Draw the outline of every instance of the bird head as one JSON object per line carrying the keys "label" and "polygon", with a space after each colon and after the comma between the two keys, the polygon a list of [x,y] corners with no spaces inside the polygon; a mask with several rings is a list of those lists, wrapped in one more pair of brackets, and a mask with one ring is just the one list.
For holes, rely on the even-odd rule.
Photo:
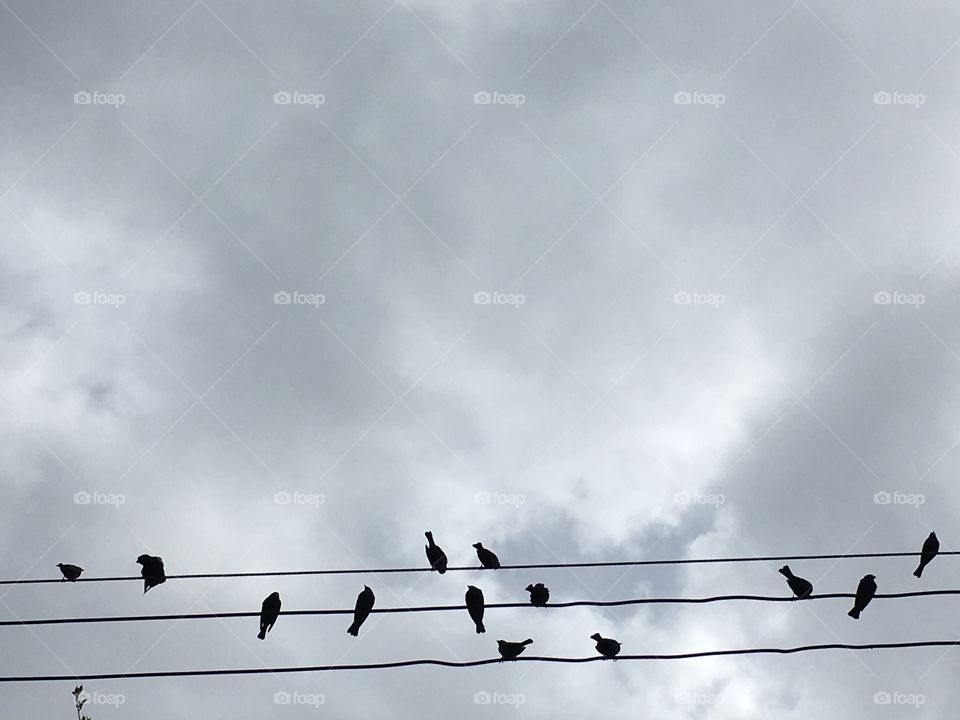
{"label": "bird head", "polygon": [[937,539],[936,533],[935,532],[931,532],[929,536],[929,538],[933,539]]}
{"label": "bird head", "polygon": [[595,639],[594,640],[599,642],[602,638],[602,636],[598,633],[594,633],[596,634],[591,635],[591,639]]}
{"label": "bird head", "polygon": [[372,592],[371,588],[370,587],[365,585],[364,587],[364,591],[367,592]]}
{"label": "bird head", "polygon": [[58,563],[56,566],[62,570],[62,569],[64,566],[64,564],[62,563]]}
{"label": "bird head", "polygon": [[868,580],[875,581],[877,577],[871,574],[868,574],[864,576],[864,580]]}
{"label": "bird head", "polygon": [[533,592],[534,590],[534,585],[530,584],[524,589],[529,592]]}
{"label": "bird head", "polygon": [[425,537],[429,540],[431,540],[433,539],[432,532],[430,531],[426,531],[425,533]]}
{"label": "bird head", "polygon": [[467,588],[469,590],[476,590],[479,589],[472,585],[468,585]]}
{"label": "bird head", "polygon": [[482,543],[478,542],[474,544],[471,546],[478,550],[483,549]]}
{"label": "bird head", "polygon": [[150,556],[146,554],[141,554],[137,559],[137,563],[142,565],[150,561]]}

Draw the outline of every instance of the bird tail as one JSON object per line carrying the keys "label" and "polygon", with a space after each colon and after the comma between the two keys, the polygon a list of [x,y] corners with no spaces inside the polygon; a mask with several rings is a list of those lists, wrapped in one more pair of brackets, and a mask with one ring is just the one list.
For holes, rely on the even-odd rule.
{"label": "bird tail", "polygon": [[267,630],[265,625],[264,627],[262,627],[257,637],[261,640],[265,640]]}
{"label": "bird tail", "polygon": [[439,574],[444,574],[446,571],[446,567],[444,566],[440,567],[437,567],[436,570],[437,570]]}
{"label": "bird tail", "polygon": [[486,632],[485,628],[481,621],[476,624],[476,630],[477,634],[484,633]]}
{"label": "bird tail", "polygon": [[913,575],[918,578],[921,578],[923,569],[923,565],[922,562],[914,572]]}
{"label": "bird tail", "polygon": [[852,608],[848,613],[848,614],[851,618],[858,619],[860,616],[860,610],[856,608]]}
{"label": "bird tail", "polygon": [[521,643],[521,645],[525,646],[533,643],[533,640],[528,638]]}
{"label": "bird tail", "polygon": [[355,637],[359,636],[358,635],[358,631],[359,629],[356,623],[354,623],[348,628],[347,633]]}

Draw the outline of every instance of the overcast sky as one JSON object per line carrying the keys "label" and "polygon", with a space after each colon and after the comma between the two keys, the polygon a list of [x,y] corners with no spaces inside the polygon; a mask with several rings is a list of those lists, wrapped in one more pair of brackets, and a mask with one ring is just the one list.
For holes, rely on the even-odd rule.
{"label": "overcast sky", "polygon": [[[476,563],[471,544],[481,540],[506,563],[917,550],[932,529],[952,551],[960,492],[960,345],[957,232],[960,227],[960,12],[953,3],[802,0],[632,2],[628,0],[259,2],[220,0],[0,0],[0,577],[54,578],[58,561],[80,564],[89,576],[136,575],[138,554],[162,555],[169,573],[424,565],[423,531],[432,530],[455,566]],[[201,717],[521,717],[938,718],[957,706],[960,652],[927,649],[571,666],[545,664],[86,683],[93,719]],[[957,639],[954,600],[878,600],[853,622],[847,600],[488,612],[486,635],[476,635],[465,613],[372,616],[355,640],[344,617],[281,617],[265,643],[251,619],[1,629],[0,676],[495,657],[497,639],[534,638],[534,655],[591,656],[593,632],[621,640],[625,653],[663,653],[744,647]],[[143,596],[137,582],[0,586],[3,619],[253,610],[275,589],[288,609],[349,608],[366,581],[381,607],[461,603],[467,582],[480,585],[489,602],[525,601],[527,583],[546,582],[555,600],[788,593],[776,563],[627,569],[171,581]],[[881,593],[959,587],[960,575],[952,558],[937,559],[917,581],[906,559],[792,563],[821,592],[852,592],[862,574],[875,573]],[[73,683],[2,685],[3,716],[71,718]]]}

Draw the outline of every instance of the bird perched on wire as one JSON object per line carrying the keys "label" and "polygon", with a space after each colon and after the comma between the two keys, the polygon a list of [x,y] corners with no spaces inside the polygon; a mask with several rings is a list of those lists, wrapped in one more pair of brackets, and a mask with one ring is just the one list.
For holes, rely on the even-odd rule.
{"label": "bird perched on wire", "polygon": [[63,576],[61,582],[68,580],[72,582],[77,580],[83,571],[83,568],[70,564],[58,563],[57,566],[60,570]]}
{"label": "bird perched on wire", "polygon": [[788,586],[793,592],[795,597],[801,599],[808,598],[813,592],[813,587],[812,583],[805,579],[794,575],[788,565],[785,565],[777,571],[786,577]]}
{"label": "bird perched on wire", "polygon": [[375,603],[375,597],[371,588],[364,586],[364,590],[359,593],[355,605],[353,624],[348,628],[347,633],[355,637],[358,636],[359,629],[369,615]]}
{"label": "bird perched on wire", "polygon": [[525,589],[530,593],[530,603],[537,607],[545,607],[550,597],[549,589],[542,583],[528,585]]}
{"label": "bird perched on wire", "polygon": [[445,573],[447,568],[447,558],[443,550],[435,544],[432,533],[428,530],[425,534],[428,544],[425,548],[426,555],[432,570],[436,570],[441,574]]}
{"label": "bird perched on wire", "polygon": [[614,639],[602,637],[599,633],[595,633],[591,637],[596,643],[596,649],[604,658],[612,658],[619,654],[622,645]]}
{"label": "bird perched on wire", "polygon": [[866,574],[860,581],[857,588],[855,598],[854,607],[849,611],[848,615],[854,619],[858,619],[861,613],[871,601],[876,593],[877,589],[877,585],[875,581],[875,576],[871,574]]}
{"label": "bird perched on wire", "polygon": [[484,599],[482,591],[475,586],[469,585],[466,592],[465,597],[466,606],[470,615],[476,626],[476,634],[485,633],[485,628],[482,621],[484,613]]}
{"label": "bird perched on wire", "polygon": [[482,543],[478,542],[473,545],[476,550],[477,554],[482,566],[487,569],[500,569],[500,562],[497,556],[491,551],[483,547]]}
{"label": "bird perched on wire", "polygon": [[502,640],[498,640],[498,649],[502,659],[510,660],[514,660],[525,650],[525,646],[533,643],[533,640],[529,638],[521,642],[513,642]]}
{"label": "bird perched on wire", "polygon": [[924,568],[935,558],[939,551],[940,544],[935,532],[931,532],[924,542],[921,550],[921,554],[919,564],[917,568],[913,573],[915,577],[920,578]]}
{"label": "bird perched on wire", "polygon": [[274,592],[265,598],[262,604],[260,616],[260,630],[258,636],[259,639],[264,640],[267,634],[273,627],[279,615],[282,605],[280,596],[278,592]]}
{"label": "bird perched on wire", "polygon": [[137,558],[137,563],[142,565],[141,574],[144,579],[144,595],[149,589],[165,582],[166,578],[162,558],[143,554]]}

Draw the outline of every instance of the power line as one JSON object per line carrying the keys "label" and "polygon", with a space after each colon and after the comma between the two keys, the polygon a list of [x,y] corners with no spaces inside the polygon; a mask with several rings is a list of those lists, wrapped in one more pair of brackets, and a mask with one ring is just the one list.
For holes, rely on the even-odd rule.
{"label": "power line", "polygon": [[[535,607],[528,602],[500,603],[485,604],[485,610],[512,608],[548,609],[578,607],[614,607],[650,604],[700,604],[735,601],[779,602],[803,602],[807,600],[852,599],[856,593],[828,593],[812,595],[804,600],[782,596],[728,595],[694,598],[676,597],[627,599],[607,601],[592,601],[580,600],[547,604],[544,608]],[[259,618],[259,612],[247,611],[174,614],[37,619],[27,620],[21,619],[0,621],[0,627],[73,624],[107,623],[204,619]],[[373,608],[371,613],[393,614],[400,613],[420,613],[444,611],[465,611],[466,605],[444,605],[384,608]],[[914,597],[960,595],[960,590],[929,590],[898,593],[875,594],[874,599],[898,599]],[[302,616],[353,615],[354,609],[307,609],[282,611],[279,616]]]}
{"label": "power line", "polygon": [[[501,565],[499,570],[562,569],[702,564],[761,562],[788,562],[812,560],[830,560],[905,557],[918,557],[920,552],[859,553],[713,558],[699,558],[586,562]],[[219,573],[202,573],[167,575],[166,579],[201,579],[333,575],[414,573],[419,572],[433,572],[429,567],[403,567],[399,568],[361,568]],[[142,581],[142,576],[82,577],[74,582],[89,582]],[[63,582],[60,578],[22,579],[0,580],[0,585],[42,584]],[[485,569],[477,566],[448,567],[446,571],[480,571]],[[937,557],[960,555],[960,551],[940,551]]]}
{"label": "power line", "polygon": [[[64,675],[12,676],[0,677],[0,683],[29,682],[66,682],[146,678],[276,674],[337,671],[342,670],[374,670],[421,666],[434,666],[456,668],[476,667],[501,663],[520,662],[562,663],[581,664],[607,660],[601,656],[579,657],[522,656],[513,661],[502,661],[498,658],[469,661],[451,661],[432,659],[423,659],[361,664],[301,666],[287,667],[218,669]],[[771,654],[785,655],[828,650],[847,650],[851,651],[938,647],[954,647],[960,645],[960,640],[950,641],[921,641],[892,643],[852,644],[832,643],[781,648],[757,648],[733,649],[667,654],[622,655],[612,662],[633,661],[661,661],[694,659],[708,657]]]}

